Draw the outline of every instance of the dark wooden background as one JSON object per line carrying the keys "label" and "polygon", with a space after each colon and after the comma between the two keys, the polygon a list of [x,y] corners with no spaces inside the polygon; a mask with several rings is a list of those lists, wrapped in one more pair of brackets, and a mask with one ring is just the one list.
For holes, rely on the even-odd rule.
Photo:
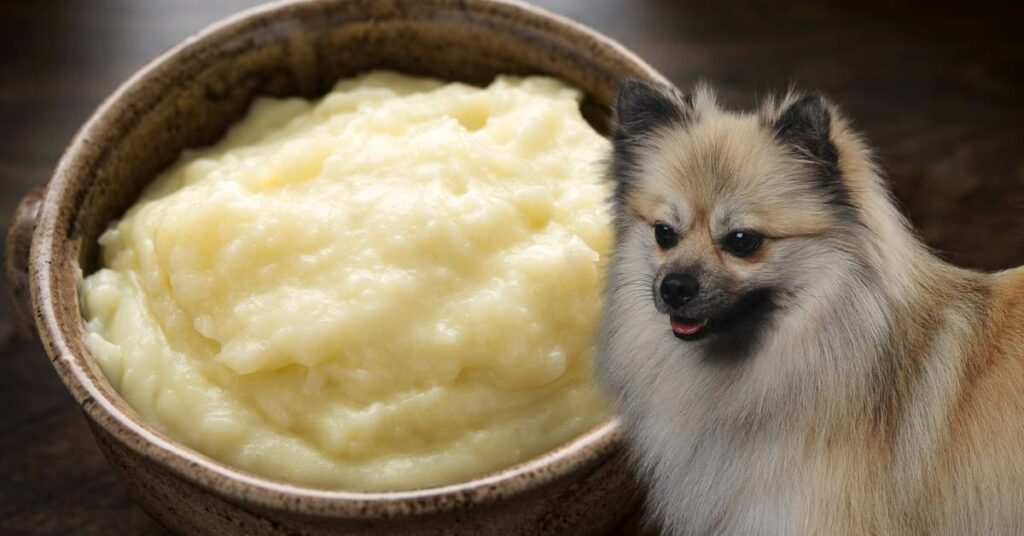
{"label": "dark wooden background", "polygon": [[[1006,268],[1024,262],[1024,33],[1010,10],[975,2],[958,4],[958,8],[904,6],[896,2],[858,2],[855,8],[800,0],[781,8],[770,2],[740,1],[727,2],[655,0],[547,0],[537,3],[593,27],[621,41],[683,87],[702,77],[717,85],[727,103],[749,107],[757,96],[793,83],[825,91],[846,109],[876,148],[899,197],[927,241],[955,263],[986,269]],[[0,211],[5,221],[21,195],[48,177],[65,144],[96,104],[142,63],[211,22],[257,2],[242,0],[0,0]],[[125,496],[93,443],[80,412],[55,375],[37,342],[17,337],[8,305],[0,305],[0,534],[157,534],[162,530]]]}

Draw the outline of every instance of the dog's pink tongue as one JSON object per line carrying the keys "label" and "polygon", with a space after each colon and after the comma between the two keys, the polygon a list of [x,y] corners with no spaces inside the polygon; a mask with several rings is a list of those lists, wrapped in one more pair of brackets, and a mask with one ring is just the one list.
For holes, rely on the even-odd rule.
{"label": "dog's pink tongue", "polygon": [[670,323],[673,330],[676,333],[684,335],[691,335],[698,332],[707,324],[707,320],[699,320],[693,321],[685,320],[674,316],[670,318]]}

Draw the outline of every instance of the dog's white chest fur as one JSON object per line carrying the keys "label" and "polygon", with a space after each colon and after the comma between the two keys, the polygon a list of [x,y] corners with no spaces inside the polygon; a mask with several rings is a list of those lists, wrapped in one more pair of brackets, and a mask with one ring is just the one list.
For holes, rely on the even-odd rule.
{"label": "dog's white chest fur", "polygon": [[[636,411],[633,432],[635,452],[651,485],[652,506],[658,511],[658,517],[667,521],[662,529],[669,533],[692,534],[791,534],[800,532],[799,521],[804,502],[801,491],[811,487],[811,483],[802,481],[805,473],[800,467],[799,453],[794,446],[784,444],[787,436],[749,430],[741,424],[719,420],[709,401],[692,392],[683,394],[676,385],[674,392],[668,376],[656,379],[649,396],[632,407]],[[675,404],[663,405],[673,399]]]}

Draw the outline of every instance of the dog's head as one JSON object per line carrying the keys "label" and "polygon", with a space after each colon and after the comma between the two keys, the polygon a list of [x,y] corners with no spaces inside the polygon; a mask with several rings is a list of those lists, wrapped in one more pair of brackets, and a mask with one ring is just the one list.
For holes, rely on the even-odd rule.
{"label": "dog's head", "polygon": [[840,121],[833,106],[820,96],[794,93],[767,102],[758,113],[743,114],[722,110],[710,89],[701,85],[690,95],[642,81],[628,80],[622,84],[616,103],[611,173],[616,185],[615,204],[618,241],[608,287],[613,300],[633,302],[629,307],[653,307],[666,334],[703,349],[705,356],[724,360],[746,357],[787,308],[809,305],[823,293],[841,290],[833,283],[837,274],[863,261],[858,249],[865,233],[850,184],[842,175],[841,159],[861,156],[842,154],[833,132]]}

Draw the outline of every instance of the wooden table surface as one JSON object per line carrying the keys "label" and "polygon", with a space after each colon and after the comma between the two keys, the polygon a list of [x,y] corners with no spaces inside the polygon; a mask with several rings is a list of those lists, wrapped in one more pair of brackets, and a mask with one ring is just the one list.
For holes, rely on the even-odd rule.
{"label": "wooden table surface", "polygon": [[[769,2],[739,1],[728,2],[653,0],[547,0],[537,3],[582,22],[622,42],[683,87],[702,77],[718,85],[725,102],[748,107],[756,96],[795,83],[825,91],[843,106],[871,141],[894,182],[897,195],[929,244],[958,264],[996,270],[1024,263],[1024,33],[1011,13],[973,1],[951,11],[934,4],[924,10],[891,2],[859,2],[853,9],[802,1],[774,9]],[[242,0],[53,0],[46,2],[4,0],[0,5],[0,213],[9,214],[22,194],[47,179],[64,145],[98,102],[142,63],[209,23],[257,2]],[[8,305],[0,305],[0,534],[159,534],[163,531],[122,492],[92,440],[81,413],[52,370],[38,342],[17,337]]]}

